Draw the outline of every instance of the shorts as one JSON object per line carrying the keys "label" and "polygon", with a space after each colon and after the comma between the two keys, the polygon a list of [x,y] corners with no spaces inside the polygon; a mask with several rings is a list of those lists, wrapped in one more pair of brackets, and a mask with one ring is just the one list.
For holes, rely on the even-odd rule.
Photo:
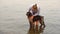
{"label": "shorts", "polygon": [[33,21],[34,22],[42,19],[41,18],[38,14],[37,16],[34,16]]}

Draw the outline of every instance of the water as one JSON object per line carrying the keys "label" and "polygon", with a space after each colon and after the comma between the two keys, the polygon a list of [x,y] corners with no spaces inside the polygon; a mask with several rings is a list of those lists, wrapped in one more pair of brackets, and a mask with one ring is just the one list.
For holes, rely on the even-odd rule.
{"label": "water", "polygon": [[[25,15],[28,10],[28,9],[31,4],[38,3],[39,4],[41,9],[41,13],[40,14],[44,16],[44,20],[46,25],[45,29],[43,31],[43,34],[60,34],[60,22],[59,24],[60,20],[60,1],[59,3],[60,0],[47,0],[49,1],[45,0],[47,1],[43,0],[37,0],[39,1],[35,0],[34,1],[32,0],[25,0],[27,1],[23,0],[8,0],[10,1],[6,0],[0,0],[0,34],[33,34],[28,32],[30,32],[30,29],[27,17],[25,16],[27,15]],[[38,34],[41,32],[38,33],[36,34]],[[42,33],[41,33],[41,34],[42,34]]]}

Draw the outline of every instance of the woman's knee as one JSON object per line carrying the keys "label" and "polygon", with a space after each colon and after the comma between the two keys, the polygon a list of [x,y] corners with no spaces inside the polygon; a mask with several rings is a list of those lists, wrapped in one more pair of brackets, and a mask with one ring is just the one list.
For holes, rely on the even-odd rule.
{"label": "woman's knee", "polygon": [[34,24],[37,25],[38,25],[38,21],[35,21]]}

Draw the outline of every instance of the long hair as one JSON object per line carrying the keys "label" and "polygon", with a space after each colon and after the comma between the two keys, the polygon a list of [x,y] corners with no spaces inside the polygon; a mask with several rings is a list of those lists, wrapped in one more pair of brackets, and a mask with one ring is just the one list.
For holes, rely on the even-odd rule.
{"label": "long hair", "polygon": [[37,4],[36,4],[32,6],[32,10],[35,11],[39,10],[37,8]]}

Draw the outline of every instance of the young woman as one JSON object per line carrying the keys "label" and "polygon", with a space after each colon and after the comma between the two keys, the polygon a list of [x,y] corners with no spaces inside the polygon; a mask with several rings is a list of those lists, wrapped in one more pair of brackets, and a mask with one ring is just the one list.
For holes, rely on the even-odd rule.
{"label": "young woman", "polygon": [[32,24],[32,22],[36,22],[36,25],[38,25],[38,23],[35,18],[35,16],[38,16],[39,14],[40,8],[36,6],[38,5],[36,4],[34,4],[31,8],[30,6],[28,13],[29,11],[32,15],[33,16],[29,17],[29,20]]}
{"label": "young woman", "polygon": [[[37,4],[34,4],[31,8],[30,6],[28,13],[29,11],[31,16],[29,17],[28,17],[30,24],[30,26],[34,25],[38,26],[38,23],[41,19],[39,15],[40,11],[40,7],[37,6]],[[42,27],[42,23],[40,21],[41,25]]]}

